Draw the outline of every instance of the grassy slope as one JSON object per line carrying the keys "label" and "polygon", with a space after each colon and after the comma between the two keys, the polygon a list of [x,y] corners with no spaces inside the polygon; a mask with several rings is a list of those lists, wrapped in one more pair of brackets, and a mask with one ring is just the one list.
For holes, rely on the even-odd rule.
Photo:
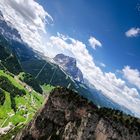
{"label": "grassy slope", "polygon": [[45,94],[47,94],[51,92],[53,88],[54,90],[55,87],[47,84],[43,84],[45,85],[42,85],[42,88]]}
{"label": "grassy slope", "polygon": [[[3,72],[5,71],[0,70],[0,76],[2,76],[6,77],[10,80],[13,85],[19,89],[23,90],[24,89],[26,93],[26,95],[22,96],[16,96],[15,99],[16,106],[18,109],[16,113],[15,113],[11,107],[11,102],[10,93],[6,91],[3,90],[4,93],[6,98],[4,104],[2,105],[0,105],[0,128],[2,127],[6,127],[11,121],[15,128],[11,130],[5,135],[0,136],[0,140],[8,140],[18,132],[19,132],[21,128],[23,128],[25,124],[29,122],[33,117],[36,112],[42,105],[44,101],[44,97],[40,94],[34,91],[31,93],[29,93],[27,89],[25,89],[23,85],[18,82],[11,74],[12,73]],[[48,85],[44,84],[42,87],[43,90],[45,94],[47,94],[55,87]]]}
{"label": "grassy slope", "polygon": [[[15,97],[16,107],[20,109],[15,113],[14,112],[11,108],[11,106],[10,93],[4,91],[6,98],[4,105],[0,106],[0,127],[2,127],[7,126],[9,122],[11,122],[15,125],[16,125],[21,122],[26,123],[31,120],[31,119],[37,110],[42,104],[44,99],[43,100],[43,96],[35,92],[29,93],[25,88],[26,94],[26,95],[22,97],[21,96],[17,96]],[[12,83],[12,84],[20,89],[24,89],[24,87],[20,84],[11,76],[7,74],[2,71],[0,71],[0,76],[4,76],[8,78]],[[10,117],[9,114],[13,114],[14,115]],[[28,113],[28,117],[23,117],[26,116]],[[21,109],[19,108],[22,107]]]}

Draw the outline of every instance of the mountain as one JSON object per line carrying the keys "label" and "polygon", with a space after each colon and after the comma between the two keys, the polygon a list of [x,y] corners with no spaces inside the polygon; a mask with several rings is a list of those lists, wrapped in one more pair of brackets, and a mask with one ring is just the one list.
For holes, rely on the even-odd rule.
{"label": "mountain", "polygon": [[[23,72],[23,70],[19,59],[17,53],[13,48],[12,39],[11,41],[6,38],[2,35],[0,35],[0,140],[7,140],[11,139],[13,135],[14,135],[27,123],[31,120],[35,113],[41,106],[44,100],[43,96],[39,93],[40,91],[38,90],[39,88],[37,84],[37,80],[34,80],[33,77],[28,74],[24,73],[26,77],[22,77],[24,78],[20,80],[19,77]],[[34,91],[37,89],[38,92]]]}
{"label": "mountain", "polygon": [[[51,60],[45,57],[41,54],[40,53],[35,51],[31,48],[25,43],[23,42],[17,30],[12,28],[10,25],[5,22],[3,18],[1,18],[0,21],[3,24],[0,24],[0,25],[3,30],[3,31],[0,37],[1,41],[1,43],[6,42],[7,42],[8,46],[7,44],[6,48],[9,47],[9,48],[15,55],[22,69],[20,72],[23,71],[30,74],[38,81],[40,85],[44,85],[48,84],[54,86],[60,86],[67,87],[82,93],[84,94],[88,92],[87,87],[86,88],[82,85],[76,81],[71,77],[61,68],[57,65],[49,61]],[[14,38],[7,36],[6,35],[6,34],[10,34],[16,36],[20,40],[22,41],[15,40]],[[24,79],[24,81],[28,82],[27,84],[30,82]],[[2,68],[2,67],[0,64],[0,68]],[[31,82],[30,83],[30,84],[34,85]],[[41,70],[42,68],[42,72]]]}
{"label": "mountain", "polygon": [[40,110],[38,112],[32,121],[20,132],[18,134],[13,140],[26,140],[24,139],[33,140],[140,140],[140,120],[136,118],[133,118],[130,116],[125,115],[121,112],[109,109],[104,108],[98,109],[94,104],[90,102],[86,99],[80,96],[76,93],[70,90],[63,88],[55,88],[50,95],[43,108]]}
{"label": "mountain", "polygon": [[7,70],[12,73],[15,74],[19,74],[22,70],[20,63],[17,57],[15,52],[10,48],[10,45],[6,39],[2,36],[0,36],[0,63],[1,69],[6,70]]}
{"label": "mountain", "polygon": [[53,59],[54,61],[64,69],[64,72],[65,70],[67,74],[68,73],[71,77],[72,75],[72,78],[80,82],[81,82],[85,81],[83,79],[83,75],[79,68],[78,68],[76,63],[76,59],[65,55],[63,54],[57,54]]}
{"label": "mountain", "polygon": [[[10,23],[5,22],[3,17],[0,19],[2,23],[0,25],[3,30],[1,34],[1,43],[6,40],[8,45],[8,49],[14,53],[12,53],[16,61],[13,63],[7,63],[7,69],[9,65],[10,69],[8,69],[10,72],[19,74],[19,72],[23,71],[28,74],[34,77],[30,79],[22,79],[24,83],[25,82],[34,88],[34,90],[42,92],[40,88],[40,84],[43,88],[46,84],[47,86],[49,85],[53,87],[59,86],[66,87],[73,90],[77,92],[94,103],[98,106],[103,107],[107,107],[121,110],[128,114],[134,115],[131,110],[128,109],[111,100],[110,98],[105,96],[101,91],[98,91],[92,84],[92,87],[87,84],[88,83],[84,78],[84,81],[86,85],[82,82],[83,78],[82,74],[78,69],[76,64],[76,60],[73,58],[71,58],[62,54],[57,54],[59,55],[55,57],[53,61],[36,51],[35,51],[24,42],[21,38],[17,30],[11,27]],[[3,69],[3,63],[0,63],[0,68]],[[7,34],[9,34],[13,35],[13,37],[7,36]],[[58,62],[59,59],[59,63],[62,61],[62,64],[57,64]],[[36,86],[35,81],[38,81],[37,84]],[[15,66],[22,67],[20,68],[15,67]],[[55,60],[54,62],[55,58],[59,58]],[[11,70],[14,68],[15,68],[15,70]]]}
{"label": "mountain", "polygon": [[22,41],[21,38],[21,37],[18,31],[14,28],[13,29],[10,22],[6,22],[1,11],[0,12],[0,34],[1,34],[6,38],[9,40],[13,40],[11,39],[18,41]]}

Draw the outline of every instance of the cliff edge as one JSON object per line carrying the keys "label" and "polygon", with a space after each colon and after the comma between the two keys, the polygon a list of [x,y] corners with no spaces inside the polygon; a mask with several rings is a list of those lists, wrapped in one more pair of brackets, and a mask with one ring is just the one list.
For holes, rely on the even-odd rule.
{"label": "cliff edge", "polygon": [[[44,105],[43,108],[39,110],[33,120],[20,132],[18,134],[15,138],[15,140],[140,140],[140,136],[139,125],[140,125],[139,120],[130,116],[129,117],[131,118],[131,122],[128,121],[123,119],[122,113],[108,109],[99,109],[92,103],[82,97],[76,93],[72,91],[68,90],[64,88],[57,88],[53,90],[48,99]],[[127,119],[127,114],[126,117]]]}

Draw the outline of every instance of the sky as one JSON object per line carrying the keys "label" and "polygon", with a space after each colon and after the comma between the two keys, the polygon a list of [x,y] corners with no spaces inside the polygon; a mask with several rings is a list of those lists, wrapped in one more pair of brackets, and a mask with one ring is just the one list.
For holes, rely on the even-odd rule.
{"label": "sky", "polygon": [[140,0],[68,0],[70,1],[63,0],[0,0],[0,9],[2,12],[6,21],[10,22],[10,25],[18,30],[23,40],[31,47],[35,50],[42,52],[43,54],[52,58],[60,52],[73,57],[77,60],[77,64],[83,74],[84,78],[88,80],[90,84],[95,86],[99,90],[101,90],[103,94],[115,102],[131,110],[136,116],[140,117],[140,42]]}
{"label": "sky", "polygon": [[53,1],[49,0],[48,1],[40,0],[40,3],[44,5],[45,9],[51,14],[54,20],[54,26],[48,30],[52,33],[56,34],[56,32],[60,32],[63,34],[65,34],[77,39],[84,41],[88,45],[89,45],[87,41],[90,36],[94,36],[102,43],[103,47],[95,51],[94,50],[90,50],[98,61],[102,61],[112,68],[113,70],[117,69],[121,69],[125,65],[130,65],[135,68],[140,66],[139,60],[140,44],[140,38],[128,38],[125,36],[125,32],[133,27],[135,28],[139,27],[140,23],[140,13],[138,10],[138,0],[114,0],[116,1],[108,0],[76,0],[76,2],[73,0],[72,1],[58,0]]}

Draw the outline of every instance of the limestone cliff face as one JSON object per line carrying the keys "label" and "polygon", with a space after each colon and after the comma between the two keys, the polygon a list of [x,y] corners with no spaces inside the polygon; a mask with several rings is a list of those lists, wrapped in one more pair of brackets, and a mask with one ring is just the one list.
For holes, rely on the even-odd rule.
{"label": "limestone cliff face", "polygon": [[78,94],[63,88],[56,88],[50,95],[48,99],[41,110],[37,112],[37,113],[33,120],[16,136],[15,140],[140,140],[140,136],[139,133],[136,133],[135,129],[130,132],[130,131],[127,126],[123,125],[116,121],[110,120],[107,116],[103,116],[100,114],[100,110],[94,105],[78,95]]}
{"label": "limestone cliff face", "polygon": [[74,79],[80,82],[84,82],[83,75],[81,71],[77,66],[77,63],[75,58],[67,56],[63,54],[57,54],[53,59],[56,63],[62,67],[66,73],[73,77],[73,79]]}

